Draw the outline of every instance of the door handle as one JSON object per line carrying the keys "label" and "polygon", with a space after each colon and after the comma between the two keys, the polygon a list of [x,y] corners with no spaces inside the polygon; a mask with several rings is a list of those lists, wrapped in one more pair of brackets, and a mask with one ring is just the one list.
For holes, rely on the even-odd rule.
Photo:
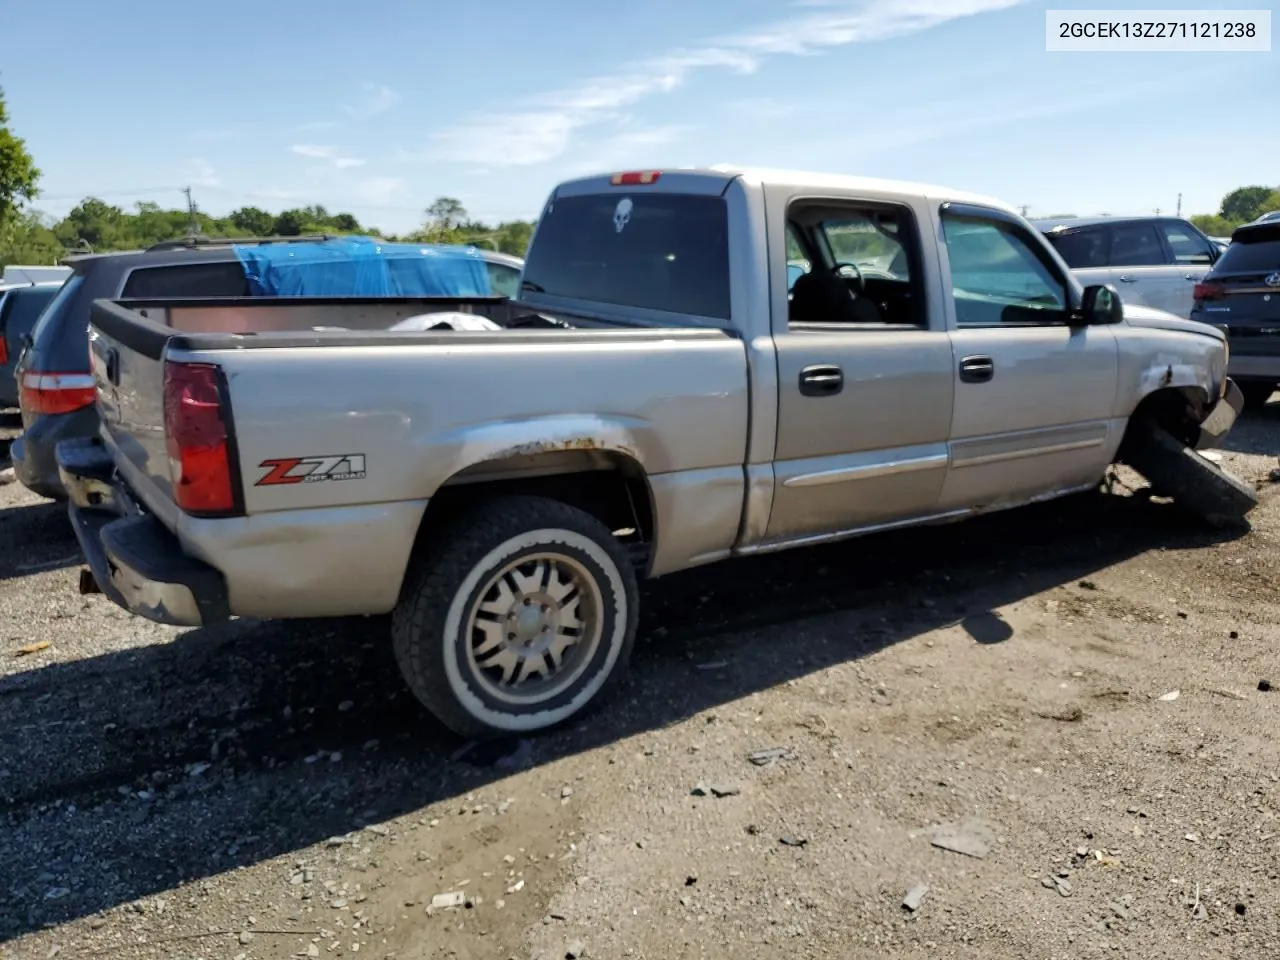
{"label": "door handle", "polygon": [[843,373],[839,366],[828,364],[820,364],[806,367],[801,370],[799,377],[799,389],[802,396],[819,397],[836,395],[842,391],[843,383]]}
{"label": "door handle", "polygon": [[1197,282],[1201,280],[1201,277],[1194,275],[1188,274],[1184,276],[1185,280]]}
{"label": "door handle", "polygon": [[1139,279],[1133,276],[1127,275],[1121,275],[1117,278],[1122,282],[1129,283],[1135,282]]}
{"label": "door handle", "polygon": [[994,374],[994,363],[991,357],[981,355],[966,357],[961,360],[959,371],[960,381],[968,383],[978,383],[990,381]]}

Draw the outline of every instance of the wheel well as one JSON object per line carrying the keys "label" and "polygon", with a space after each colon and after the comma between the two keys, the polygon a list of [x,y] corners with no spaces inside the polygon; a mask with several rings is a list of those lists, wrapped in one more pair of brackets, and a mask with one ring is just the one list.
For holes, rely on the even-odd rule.
{"label": "wheel well", "polygon": [[1153,424],[1168,432],[1188,446],[1194,446],[1199,437],[1199,425],[1204,417],[1205,397],[1202,391],[1196,388],[1181,387],[1156,390],[1142,399],[1130,416],[1120,451],[1122,460],[1132,438],[1142,426]]}
{"label": "wheel well", "polygon": [[542,496],[579,508],[602,522],[628,547],[636,563],[642,570],[647,568],[655,531],[653,499],[643,468],[632,458],[608,451],[564,451],[485,462],[454,475],[431,497],[416,538],[419,544],[443,521],[492,498],[513,495]]}

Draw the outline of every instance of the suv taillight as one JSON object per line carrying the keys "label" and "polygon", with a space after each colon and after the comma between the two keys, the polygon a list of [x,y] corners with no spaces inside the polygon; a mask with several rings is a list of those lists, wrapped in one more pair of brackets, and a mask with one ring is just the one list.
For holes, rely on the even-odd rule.
{"label": "suv taillight", "polygon": [[92,405],[96,399],[96,387],[92,375],[84,373],[50,373],[29,371],[23,373],[20,382],[20,402],[22,410],[26,413],[52,415],[69,413]]}
{"label": "suv taillight", "polygon": [[1198,302],[1219,299],[1226,295],[1225,286],[1219,282],[1210,281],[1196,283],[1193,289],[1193,299]]}
{"label": "suv taillight", "polygon": [[1,332],[0,334],[0,365],[7,365],[9,361],[7,342]]}
{"label": "suv taillight", "polygon": [[228,515],[237,508],[219,367],[211,364],[170,361],[165,362],[163,384],[164,428],[175,502],[182,511],[197,515]]}

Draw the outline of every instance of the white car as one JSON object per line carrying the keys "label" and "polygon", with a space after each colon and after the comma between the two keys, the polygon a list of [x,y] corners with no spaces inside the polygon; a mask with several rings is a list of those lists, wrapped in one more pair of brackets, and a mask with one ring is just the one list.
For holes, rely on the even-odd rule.
{"label": "white car", "polygon": [[1115,285],[1125,303],[1156,308],[1187,319],[1194,306],[1193,290],[1223,253],[1223,248],[1183,218],[1152,216],[1148,217],[1105,217],[1034,221],[1083,284]]}

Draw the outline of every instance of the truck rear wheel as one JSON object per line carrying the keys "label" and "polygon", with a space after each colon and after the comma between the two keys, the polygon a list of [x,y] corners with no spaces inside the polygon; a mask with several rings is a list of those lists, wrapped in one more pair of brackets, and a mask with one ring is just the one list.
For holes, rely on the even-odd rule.
{"label": "truck rear wheel", "polygon": [[534,733],[567,721],[597,699],[623,671],[635,641],[638,594],[635,572],[625,552],[605,525],[586,512],[555,500],[517,495],[492,501],[459,518],[434,537],[409,575],[392,620],[393,647],[402,674],[415,696],[451,730],[473,739]]}
{"label": "truck rear wheel", "polygon": [[1246,516],[1258,503],[1256,491],[1180,441],[1167,431],[1151,423],[1134,425],[1135,432],[1128,440],[1125,460],[1147,479],[1158,493],[1169,496],[1181,507],[1199,516],[1212,525],[1221,527],[1244,524]]}

